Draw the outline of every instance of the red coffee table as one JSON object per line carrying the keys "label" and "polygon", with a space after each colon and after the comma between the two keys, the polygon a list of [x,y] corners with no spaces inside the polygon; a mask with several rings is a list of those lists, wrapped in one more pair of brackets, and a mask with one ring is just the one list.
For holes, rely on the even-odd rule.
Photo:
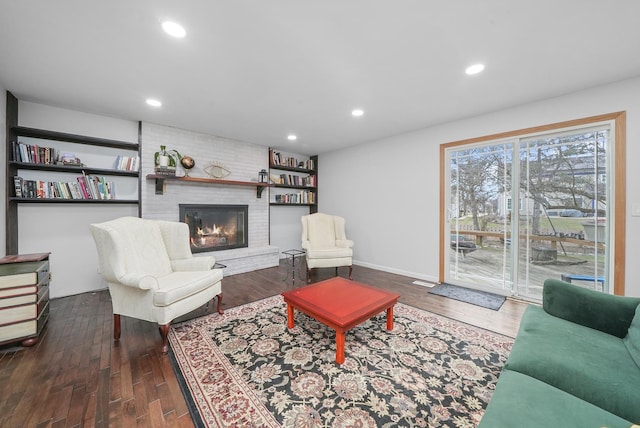
{"label": "red coffee table", "polygon": [[320,322],[336,330],[336,363],[343,364],[344,357],[345,332],[378,314],[386,309],[386,330],[393,330],[393,308],[400,296],[399,294],[389,292],[360,283],[339,277],[335,277],[318,283],[282,293],[284,300],[287,304],[288,328],[294,328],[294,308],[310,316]]}

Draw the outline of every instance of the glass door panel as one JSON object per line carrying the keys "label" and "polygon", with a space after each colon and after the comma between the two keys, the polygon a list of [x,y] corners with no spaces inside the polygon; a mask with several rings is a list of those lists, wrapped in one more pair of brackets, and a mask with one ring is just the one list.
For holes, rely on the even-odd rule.
{"label": "glass door panel", "polygon": [[558,136],[527,139],[520,142],[520,187],[519,191],[522,207],[519,213],[519,224],[520,232],[517,277],[517,294],[525,297],[540,299],[543,279],[550,278],[564,279],[583,286],[606,292],[605,271],[607,232],[606,216],[607,206],[606,175],[608,130],[583,130]]}
{"label": "glass door panel", "polygon": [[450,251],[448,277],[447,282],[469,286],[509,295],[512,289],[510,238],[511,233],[508,216],[505,210],[508,201],[506,197],[512,187],[509,166],[512,162],[513,144],[509,142],[488,146],[469,148],[452,152],[450,156],[450,202],[449,243]]}

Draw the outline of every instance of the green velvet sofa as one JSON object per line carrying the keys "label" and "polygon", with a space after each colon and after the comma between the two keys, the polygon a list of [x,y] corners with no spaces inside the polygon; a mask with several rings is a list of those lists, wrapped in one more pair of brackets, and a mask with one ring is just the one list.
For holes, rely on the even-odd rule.
{"label": "green velvet sofa", "polygon": [[480,428],[533,427],[628,428],[640,423],[640,298],[614,296],[586,289],[559,280],[549,279],[544,282],[542,307],[531,305],[524,313],[516,339],[490,402],[479,425]]}

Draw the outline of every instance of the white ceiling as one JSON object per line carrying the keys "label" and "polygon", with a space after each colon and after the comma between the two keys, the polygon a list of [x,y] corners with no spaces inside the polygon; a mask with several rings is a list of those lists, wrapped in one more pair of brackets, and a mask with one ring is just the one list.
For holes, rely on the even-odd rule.
{"label": "white ceiling", "polygon": [[[14,93],[19,99],[126,119],[152,122],[308,154],[320,153],[640,75],[640,0],[563,0],[521,1],[503,0],[455,0],[438,2],[425,0],[146,0],[0,0],[0,86]],[[183,24],[188,34],[184,39],[172,39],[161,30],[160,22],[168,18]],[[486,63],[486,69],[481,75],[466,76],[463,69],[476,62]],[[165,104],[159,110],[148,107],[144,102],[147,97],[159,98]],[[351,118],[350,111],[358,106],[366,112],[362,118]],[[286,140],[288,133],[299,135],[295,143]]]}

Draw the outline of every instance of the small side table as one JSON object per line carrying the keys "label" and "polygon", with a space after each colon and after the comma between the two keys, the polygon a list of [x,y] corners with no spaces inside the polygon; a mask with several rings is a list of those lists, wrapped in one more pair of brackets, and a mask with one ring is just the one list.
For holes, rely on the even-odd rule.
{"label": "small side table", "polygon": [[287,280],[289,276],[289,272],[291,272],[292,280],[292,285],[295,285],[295,283],[296,258],[297,258],[307,253],[304,250],[292,249],[281,252],[285,254],[290,261],[291,267],[287,270],[287,274],[283,280],[283,282]]}

